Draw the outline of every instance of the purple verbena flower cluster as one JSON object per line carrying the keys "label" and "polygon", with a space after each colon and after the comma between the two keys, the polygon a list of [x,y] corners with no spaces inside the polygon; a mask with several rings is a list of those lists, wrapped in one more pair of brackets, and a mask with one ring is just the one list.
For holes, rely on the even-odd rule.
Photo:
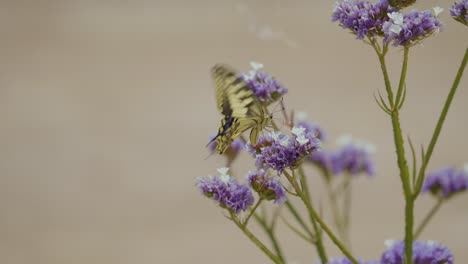
{"label": "purple verbena flower cluster", "polygon": [[313,162],[320,167],[320,168],[336,175],[346,172],[352,175],[356,175],[364,173],[372,177],[375,173],[375,165],[371,155],[375,152],[374,146],[363,142],[353,142],[349,136],[346,136],[339,139],[341,147],[334,151],[327,150],[323,150],[312,153],[309,160]]}
{"label": "purple verbena flower cluster", "polygon": [[253,195],[247,185],[242,185],[238,183],[236,179],[227,174],[227,168],[221,168],[217,171],[221,174],[218,176],[201,177],[197,178],[196,183],[197,188],[207,197],[215,201],[223,208],[225,208],[237,214],[241,211],[246,211],[248,207],[252,205],[254,201]]}
{"label": "purple verbena flower cluster", "polygon": [[249,145],[247,148],[251,154],[255,155],[257,168],[271,168],[281,173],[287,168],[294,168],[298,166],[303,159],[319,148],[320,143],[317,138],[305,133],[305,128],[301,127],[294,127],[292,130],[292,136],[279,132],[272,132],[260,137],[256,146]]}
{"label": "purple verbena flower cluster", "polygon": [[456,2],[454,3],[449,12],[450,14],[455,20],[460,22],[465,25],[468,25],[468,0],[462,0],[458,2]]}
{"label": "purple verbena flower cluster", "polygon": [[357,39],[363,39],[368,36],[373,38],[377,35],[382,35],[382,25],[389,20],[387,14],[397,10],[394,8],[390,7],[387,0],[379,0],[374,3],[368,1],[352,0],[344,0],[341,2],[337,2],[332,16],[332,22],[339,21],[340,26],[344,28],[349,29],[355,34]]}
{"label": "purple verbena flower cluster", "polygon": [[431,11],[420,11],[414,10],[406,14],[403,14],[399,12],[392,12],[388,14],[389,20],[383,24],[383,30],[385,35],[384,42],[388,43],[392,41],[394,46],[405,46],[417,44],[421,40],[442,29],[443,25]]}
{"label": "purple verbena flower cluster", "polygon": [[[431,241],[413,241],[413,264],[454,264],[454,258],[450,250],[446,247],[437,242]],[[404,262],[405,246],[404,241],[387,241],[388,248],[382,255],[381,260],[381,264],[403,264]]]}
{"label": "purple verbena flower cluster", "polygon": [[468,168],[461,170],[451,167],[447,167],[449,168],[444,168],[438,171],[427,174],[422,188],[422,192],[427,192],[429,191],[435,195],[440,196],[443,198],[447,198],[457,193],[464,191],[468,188]]}
{"label": "purple verbena flower cluster", "polygon": [[247,181],[250,187],[258,193],[261,198],[268,200],[273,200],[277,204],[281,204],[286,201],[287,197],[286,196],[286,192],[280,181],[278,177],[268,175],[267,171],[261,169],[256,171],[249,171],[247,177]]}
{"label": "purple verbena flower cluster", "polygon": [[[346,257],[343,257],[339,258],[335,258],[327,262],[327,264],[352,264],[351,260],[350,260]],[[357,259],[359,264],[378,264],[378,262],[376,261],[364,261],[360,259]]]}
{"label": "purple verbena flower cluster", "polygon": [[249,84],[251,88],[254,92],[259,101],[267,105],[277,100],[287,93],[288,90],[268,73],[259,71],[263,66],[262,64],[251,62],[252,70],[242,74],[242,78]]}

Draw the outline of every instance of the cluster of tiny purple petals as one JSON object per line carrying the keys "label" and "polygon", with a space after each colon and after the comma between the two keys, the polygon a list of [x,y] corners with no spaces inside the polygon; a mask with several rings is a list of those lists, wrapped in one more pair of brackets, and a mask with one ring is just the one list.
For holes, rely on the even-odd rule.
{"label": "cluster of tiny purple petals", "polygon": [[[310,154],[318,149],[320,144],[318,139],[315,137],[306,137],[304,133],[305,128],[298,128],[294,127],[292,136],[279,132],[272,132],[260,137],[256,146],[247,146],[247,149],[250,153],[255,155],[257,168],[262,168],[266,169],[271,168],[281,173],[287,168],[294,168],[306,157],[310,156]],[[297,132],[294,134],[296,129],[303,133]]]}
{"label": "cluster of tiny purple petals", "polygon": [[333,169],[334,162],[333,164],[334,156],[333,158],[334,152],[327,149],[319,149],[321,150],[312,153],[309,157],[309,161],[313,162],[314,163],[321,168],[321,169],[331,173],[334,171],[338,171],[339,169],[337,168]]}
{"label": "cluster of tiny purple petals", "polygon": [[[343,257],[339,258],[335,258],[327,262],[327,264],[352,264],[352,261],[350,260],[346,257]],[[364,261],[360,259],[357,259],[358,263],[361,264],[378,264],[378,262],[376,261]]]}
{"label": "cluster of tiny purple petals", "polygon": [[468,25],[468,0],[462,0],[458,2],[456,2],[454,3],[449,12],[452,17],[456,20],[466,25]]}
{"label": "cluster of tiny purple petals", "polygon": [[422,192],[427,192],[429,191],[436,195],[440,195],[441,197],[446,198],[459,192],[465,191],[468,187],[468,172],[466,169],[462,170],[457,169],[452,167],[448,167],[435,172],[430,173],[426,175],[424,185],[423,183]]}
{"label": "cluster of tiny purple petals", "polygon": [[372,177],[375,173],[375,165],[372,157],[373,151],[368,143],[358,143],[350,141],[334,151],[328,150],[323,150],[312,153],[309,159],[321,168],[336,175],[346,172],[352,175],[356,175],[364,173]]}
{"label": "cluster of tiny purple petals", "polygon": [[236,179],[227,175],[221,175],[219,176],[215,176],[203,177],[197,178],[196,183],[197,188],[201,191],[201,193],[215,201],[223,208],[230,210],[235,213],[239,213],[241,211],[246,211],[248,207],[252,205],[254,201],[254,198],[250,190],[247,185],[242,185],[238,183]]}
{"label": "cluster of tiny purple petals", "polygon": [[296,128],[297,127],[301,127],[305,128],[305,133],[307,137],[317,138],[318,139],[322,142],[324,142],[327,140],[327,136],[325,131],[317,124],[312,122],[304,121],[299,121],[295,123]]}
{"label": "cluster of tiny purple petals", "polygon": [[334,174],[340,174],[344,172],[348,172],[352,175],[356,175],[361,173],[365,173],[370,176],[374,175],[375,171],[374,163],[371,157],[371,152],[364,147],[358,144],[350,143],[345,145],[344,145],[335,152],[332,156],[332,168]]}
{"label": "cluster of tiny purple petals", "polygon": [[253,70],[241,75],[244,79],[249,85],[254,92],[257,98],[263,103],[268,104],[275,101],[280,98],[289,91],[281,84],[269,74],[265,72],[261,72],[257,70]]}
{"label": "cluster of tiny purple petals", "polygon": [[[413,241],[413,264],[454,264],[454,258],[450,250],[446,247],[437,242],[431,241],[421,242],[423,241]],[[404,262],[405,246],[404,241],[394,241],[386,251],[382,255],[381,260],[381,264],[403,264]]]}
{"label": "cluster of tiny purple petals", "polygon": [[281,204],[286,201],[287,197],[286,196],[286,192],[280,181],[278,177],[268,175],[267,171],[261,169],[256,171],[249,171],[247,178],[247,182],[251,188],[257,192],[259,196],[267,200],[273,200],[277,204]]}
{"label": "cluster of tiny purple petals", "polygon": [[387,13],[395,11],[396,9],[389,6],[388,0],[379,0],[375,3],[371,3],[367,1],[353,0],[344,0],[341,2],[337,2],[332,16],[332,22],[339,21],[340,26],[344,28],[349,29],[355,34],[357,39],[362,39],[368,36],[373,36],[381,34],[383,23],[389,20]]}
{"label": "cluster of tiny purple petals", "polygon": [[385,43],[392,42],[394,46],[401,46],[414,45],[419,41],[442,29],[443,25],[431,11],[421,11],[413,10],[406,14],[403,14],[399,12],[394,12],[387,14],[391,19],[387,21],[383,24],[383,31],[385,36],[384,41]]}

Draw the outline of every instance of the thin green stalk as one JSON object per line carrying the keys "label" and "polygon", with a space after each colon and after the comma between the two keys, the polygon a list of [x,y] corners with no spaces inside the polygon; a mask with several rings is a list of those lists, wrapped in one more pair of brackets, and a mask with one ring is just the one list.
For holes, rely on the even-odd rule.
{"label": "thin green stalk", "polygon": [[[405,197],[405,259],[407,264],[412,264],[413,240],[414,208],[414,201],[410,184],[410,178],[409,171],[405,155],[404,142],[399,117],[399,110],[398,101],[394,104],[391,84],[390,82],[385,60],[385,54],[377,52],[381,67],[387,92],[389,103],[392,108],[391,115],[391,119],[392,123],[394,140],[397,156],[397,161],[400,173],[400,177],[402,184]],[[399,93],[401,98],[402,91],[405,81],[407,69],[408,53],[408,48],[405,47],[402,70],[397,95],[397,99]]]}
{"label": "thin green stalk", "polygon": [[439,198],[437,202],[431,209],[420,224],[416,229],[414,236],[415,239],[417,239],[434,215],[435,215],[442,205],[444,201],[443,198]]}
{"label": "thin green stalk", "polygon": [[343,203],[343,238],[345,242],[350,249],[351,251],[350,231],[351,219],[350,215],[351,209],[352,191],[351,186],[350,175],[346,175],[348,176],[345,180],[346,182],[344,192],[345,193]]}
{"label": "thin green stalk", "polygon": [[249,214],[246,218],[243,224],[242,223],[243,227],[246,227],[247,225],[249,220],[263,200],[264,199],[260,198],[259,199],[252,209],[251,209]]}
{"label": "thin green stalk", "polygon": [[286,206],[289,210],[293,216],[299,224],[310,237],[313,238],[314,236],[314,235],[304,221],[297,211],[288,199],[285,203]]}
{"label": "thin green stalk", "polygon": [[344,233],[342,219],[339,212],[338,207],[336,196],[336,194],[331,185],[331,181],[327,180],[326,179],[325,184],[327,191],[331,209],[332,213],[332,217],[335,225],[339,234],[340,238],[344,239]]}
{"label": "thin green stalk", "polygon": [[339,240],[331,230],[321,218],[315,210],[305,195],[301,190],[298,184],[293,177],[285,171],[283,173],[288,179],[298,194],[305,205],[309,213],[317,222],[325,232],[329,236],[332,241],[350,261],[354,264],[359,264],[355,257],[354,258],[349,251]]}
{"label": "thin green stalk", "polygon": [[290,223],[283,217],[281,217],[281,218],[286,225],[287,226],[295,233],[300,237],[306,241],[312,244],[315,244],[315,241],[313,237],[308,237],[308,235],[303,233],[299,229],[295,227]]}
{"label": "thin green stalk", "polygon": [[417,184],[414,193],[414,199],[417,198],[421,190],[423,182],[424,182],[425,172],[436,144],[444,123],[446,117],[449,110],[455,94],[461,80],[465,68],[467,64],[468,58],[468,47],[465,51],[464,56],[450,91],[447,97],[443,108],[440,115],[428,147],[425,153],[424,159],[418,174]]}
{"label": "thin green stalk", "polygon": [[286,263],[284,256],[282,252],[275,234],[273,226],[268,226],[267,221],[256,214],[254,214],[254,217],[268,236],[279,259],[284,263]]}
{"label": "thin green stalk", "polygon": [[277,256],[266,247],[258,238],[245,227],[242,224],[237,218],[235,214],[231,212],[230,211],[231,216],[231,220],[237,225],[248,238],[276,264],[284,264],[284,262]]}
{"label": "thin green stalk", "polygon": [[410,48],[405,46],[404,49],[404,58],[402,67],[401,71],[400,80],[398,88],[396,100],[395,105],[395,107],[398,107],[400,104],[400,100],[401,100],[405,84],[407,69],[408,59],[409,49]]}
{"label": "thin green stalk", "polygon": [[[323,264],[324,263],[329,262],[327,257],[325,248],[323,243],[322,232],[316,222],[315,218],[311,215],[309,213],[310,217],[310,220],[314,229],[316,237],[316,241],[315,245],[316,245],[317,252]],[[306,178],[303,173],[301,174],[300,172],[300,178],[301,186],[300,190],[301,194],[303,194],[305,199],[309,201],[310,204],[311,202],[310,194],[309,192],[307,184]],[[292,177],[294,181],[295,182],[296,182],[295,173],[293,169],[292,172]],[[298,191],[296,188],[296,192]]]}

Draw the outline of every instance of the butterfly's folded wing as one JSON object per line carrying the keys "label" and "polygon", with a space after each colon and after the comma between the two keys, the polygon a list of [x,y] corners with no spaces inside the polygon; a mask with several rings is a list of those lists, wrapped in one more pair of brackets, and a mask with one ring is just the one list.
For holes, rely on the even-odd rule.
{"label": "butterfly's folded wing", "polygon": [[221,154],[229,147],[233,140],[240,136],[245,131],[252,128],[250,139],[253,144],[256,144],[260,132],[264,126],[263,118],[264,114],[261,104],[257,100],[253,91],[245,81],[235,73],[236,72],[225,65],[215,65],[212,70],[212,74],[215,82],[217,106],[220,113],[224,115],[221,125],[215,138],[218,144],[216,151]]}

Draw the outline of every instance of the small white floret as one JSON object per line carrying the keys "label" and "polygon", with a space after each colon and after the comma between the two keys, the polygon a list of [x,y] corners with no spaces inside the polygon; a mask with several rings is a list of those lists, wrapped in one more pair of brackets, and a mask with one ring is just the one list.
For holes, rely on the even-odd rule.
{"label": "small white floret", "polygon": [[227,173],[229,170],[229,168],[225,167],[221,168],[218,168],[217,170],[219,174],[220,172],[220,175],[227,175]]}
{"label": "small white floret", "polygon": [[396,24],[392,24],[389,29],[389,31],[393,33],[398,34],[401,32],[402,28],[401,26]]}
{"label": "small white floret", "polygon": [[249,71],[243,74],[244,79],[248,81],[253,80],[255,78],[256,72],[252,70],[250,71]]}
{"label": "small white floret", "polygon": [[297,137],[296,136],[296,140],[301,146],[309,142],[309,139],[305,137],[302,135]]}
{"label": "small white floret", "polygon": [[393,13],[389,13],[388,16],[393,22],[394,24],[398,25],[402,25],[403,23],[404,17],[403,19],[403,14],[399,12],[391,12]]}
{"label": "small white floret", "polygon": [[396,242],[395,240],[386,240],[385,239],[384,244],[387,248],[391,248]]}
{"label": "small white floret", "polygon": [[291,131],[291,133],[297,136],[300,136],[304,134],[305,130],[305,128],[303,127],[293,127]]}
{"label": "small white floret", "polygon": [[229,183],[230,179],[230,176],[225,174],[223,175],[221,175],[220,178],[221,181],[226,184]]}
{"label": "small white floret", "polygon": [[262,68],[263,68],[264,65],[260,63],[252,61],[250,63],[251,67],[255,70],[253,71],[257,71]]}
{"label": "small white floret", "polygon": [[445,10],[444,9],[438,6],[437,6],[433,8],[434,14],[436,17],[441,13]]}

